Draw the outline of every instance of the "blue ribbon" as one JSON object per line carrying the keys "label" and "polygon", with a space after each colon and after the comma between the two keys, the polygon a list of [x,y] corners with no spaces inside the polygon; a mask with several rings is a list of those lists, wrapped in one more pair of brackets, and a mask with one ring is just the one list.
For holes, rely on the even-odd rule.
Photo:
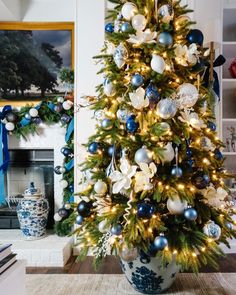
{"label": "blue ribbon", "polygon": [[[216,94],[219,98],[220,100],[220,85],[218,75],[216,71],[214,69],[213,74],[213,79],[214,77],[213,85],[213,89]],[[204,86],[207,88],[209,87],[210,81],[210,65],[208,62],[207,67],[203,78],[204,82]],[[223,55],[219,55],[215,61],[214,60],[213,67],[215,68],[223,65],[226,61],[226,60]]]}
{"label": "blue ribbon", "polygon": [[74,131],[74,119],[73,117],[69,124],[67,130],[65,137],[65,141],[68,142],[70,138]]}
{"label": "blue ribbon", "polygon": [[[0,204],[4,204],[5,202],[5,195],[4,180],[4,174],[3,170],[0,170]],[[1,150],[0,155],[0,163],[3,163],[3,154]],[[0,124],[0,137],[2,137],[2,134],[3,124]]]}
{"label": "blue ribbon", "polygon": [[72,194],[69,199],[69,203],[74,203],[74,195]]}
{"label": "blue ribbon", "polygon": [[65,168],[68,172],[69,171],[74,167],[74,159],[73,159],[66,164],[65,163]]}
{"label": "blue ribbon", "polygon": [[22,127],[26,126],[30,124],[31,120],[24,118],[20,121],[19,125],[20,123],[21,127]]}
{"label": "blue ribbon", "polygon": [[55,106],[52,102],[48,102],[48,104],[47,105],[50,110],[54,112],[54,108]]}

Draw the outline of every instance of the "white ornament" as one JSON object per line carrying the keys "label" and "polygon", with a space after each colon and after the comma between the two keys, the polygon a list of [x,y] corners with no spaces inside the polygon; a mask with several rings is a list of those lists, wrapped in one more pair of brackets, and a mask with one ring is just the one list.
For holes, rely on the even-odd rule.
{"label": "white ornament", "polygon": [[130,35],[130,37],[127,41],[130,43],[135,44],[142,44],[144,43],[149,44],[156,43],[157,32],[151,32],[151,30],[150,29],[146,29],[144,32],[140,31],[137,31],[135,36],[134,34]]}
{"label": "white ornament", "polygon": [[66,172],[66,169],[64,167],[60,167],[59,170],[60,173],[62,174]]}
{"label": "white ornament", "polygon": [[116,91],[115,87],[111,81],[107,78],[104,81],[103,86],[104,84],[104,92],[107,96],[111,97],[115,95]]}
{"label": "white ornament", "polygon": [[121,69],[125,64],[128,58],[128,51],[125,46],[125,45],[121,43],[115,50],[114,54],[113,55],[114,60],[118,68]]}
{"label": "white ornament", "polygon": [[5,124],[5,127],[7,131],[12,131],[16,128],[15,127],[14,123],[10,122],[9,122]]}
{"label": "white ornament", "polygon": [[64,207],[66,210],[70,210],[71,209],[71,205],[68,203],[67,202],[64,206]]}
{"label": "white ornament", "polygon": [[131,20],[138,12],[137,6],[133,3],[129,2],[126,2],[123,6],[121,12],[122,16],[127,20]]}
{"label": "white ornament", "polygon": [[98,228],[101,233],[107,233],[109,230],[108,222],[105,218],[105,220],[103,220],[99,223]]}
{"label": "white ornament", "polygon": [[139,164],[141,171],[138,171],[135,176],[135,184],[134,188],[136,193],[141,191],[150,190],[153,188],[153,184],[149,182],[153,177],[157,171],[157,168],[155,164],[153,163],[152,162],[149,166],[147,163],[141,163]]}
{"label": "white ornament", "polygon": [[215,222],[214,221],[210,221],[204,225],[203,230],[204,234],[206,235],[210,238],[214,240],[218,240],[220,238],[221,234],[221,229],[219,225],[215,224]]}
{"label": "white ornament", "polygon": [[104,195],[106,193],[107,189],[107,184],[101,180],[99,180],[95,183],[94,188],[94,190],[97,194],[102,195]]}
{"label": "white ornament", "polygon": [[176,102],[168,98],[164,98],[166,99],[161,99],[157,105],[157,115],[161,117],[163,119],[168,119],[172,118],[176,115],[177,109]]}
{"label": "white ornament", "polygon": [[64,102],[64,98],[62,97],[58,97],[57,100],[58,103],[63,103]]}
{"label": "white ornament", "polygon": [[173,199],[169,198],[167,201],[167,207],[170,213],[174,215],[174,214],[178,215],[183,214],[184,210],[187,208],[187,204],[186,200],[182,200],[178,197],[174,197]]}
{"label": "white ornament", "polygon": [[62,217],[57,213],[55,213],[54,215],[54,219],[57,223],[58,222],[62,220]]}
{"label": "white ornament", "polygon": [[198,100],[199,96],[199,93],[196,87],[193,85],[189,83],[184,83],[178,88],[177,95],[177,104],[180,109],[190,108],[191,107],[195,105]]}
{"label": "white ornament", "polygon": [[35,108],[31,108],[29,111],[29,115],[32,117],[37,117],[38,115],[38,110]]}
{"label": "white ornament", "polygon": [[215,149],[215,147],[211,141],[208,137],[202,137],[200,140],[200,145],[203,150],[210,151],[214,151]]}
{"label": "white ornament", "polygon": [[162,5],[159,9],[158,13],[162,20],[162,22],[167,23],[168,23],[173,20],[174,16],[174,12],[173,7],[169,4],[164,4],[166,5]]}
{"label": "white ornament", "polygon": [[164,60],[161,56],[154,54],[153,54],[151,62],[151,68],[156,72],[160,74],[162,74],[164,72],[166,65]]}
{"label": "white ornament", "polygon": [[137,150],[135,154],[135,161],[137,164],[146,163],[148,164],[152,162],[153,153],[149,150],[145,147],[147,146],[143,146],[142,148]]}
{"label": "white ornament", "polygon": [[140,87],[132,93],[129,94],[129,95],[131,102],[132,106],[136,109],[140,110],[148,106],[149,105],[149,101],[148,98],[145,98],[145,90],[141,87]]}
{"label": "white ornament", "polygon": [[170,142],[163,148],[165,149],[162,153],[162,161],[165,162],[170,162],[174,159],[175,155],[175,153],[171,142]]}
{"label": "white ornament", "polygon": [[199,116],[198,114],[187,109],[183,110],[185,111],[180,112],[181,116],[178,117],[178,118],[180,121],[188,124],[195,129],[200,130],[205,127],[206,127],[203,120],[199,118]]}
{"label": "white ornament", "polygon": [[132,25],[135,30],[141,32],[139,31],[143,31],[146,27],[147,23],[147,21],[144,15],[138,14],[136,15],[132,18]]}
{"label": "white ornament", "polygon": [[106,114],[104,110],[98,110],[94,112],[94,118],[98,121],[102,121],[104,118],[105,120]]}
{"label": "white ornament", "polygon": [[66,188],[68,187],[68,182],[65,180],[61,180],[60,183],[61,188],[65,189]]}
{"label": "white ornament", "polygon": [[128,118],[131,114],[127,109],[119,109],[116,114],[117,116],[117,117],[121,123],[126,123],[126,122]]}
{"label": "white ornament", "polygon": [[65,101],[64,101],[62,105],[64,110],[70,110],[72,108],[73,104],[71,101],[67,100]]}
{"label": "white ornament", "polygon": [[127,159],[125,158],[121,158],[121,160],[120,171],[115,171],[109,176],[112,182],[114,182],[113,187],[113,193],[116,194],[122,191],[123,190],[127,190],[130,188],[132,180],[131,180],[136,173],[136,171],[138,167],[134,165],[131,166]]}

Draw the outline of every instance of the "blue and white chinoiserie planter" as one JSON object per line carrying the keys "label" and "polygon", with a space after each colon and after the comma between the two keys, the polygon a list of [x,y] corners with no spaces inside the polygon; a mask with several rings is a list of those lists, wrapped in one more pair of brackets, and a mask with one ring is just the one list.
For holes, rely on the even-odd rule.
{"label": "blue and white chinoiserie planter", "polygon": [[135,260],[131,262],[127,262],[121,259],[121,263],[122,269],[127,279],[136,291],[140,292],[144,294],[159,294],[169,288],[173,283],[175,279],[178,272],[180,271],[180,267],[176,265],[174,261],[171,263],[167,263],[163,268],[162,264],[161,259],[156,257],[151,257],[147,255],[139,255]]}
{"label": "blue and white chinoiserie planter", "polygon": [[25,197],[18,203],[17,210],[17,214],[22,232],[26,240],[32,240],[39,239],[45,237],[46,233],[46,228],[49,210],[49,204],[47,199],[43,198],[41,194],[38,189],[32,189],[33,184],[31,182],[31,193],[29,189],[25,191]]}

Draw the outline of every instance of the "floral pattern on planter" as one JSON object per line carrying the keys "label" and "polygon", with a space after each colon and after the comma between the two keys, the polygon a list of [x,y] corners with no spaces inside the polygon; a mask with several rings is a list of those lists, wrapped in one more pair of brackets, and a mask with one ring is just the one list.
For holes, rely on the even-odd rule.
{"label": "floral pattern on planter", "polygon": [[126,277],[131,285],[133,286],[135,290],[144,294],[159,294],[170,287],[173,283],[175,279],[177,273],[178,273],[181,267],[177,266],[174,260],[170,263],[166,263],[166,264],[163,268],[162,264],[161,259],[156,257],[150,257],[145,254],[138,257],[132,262],[126,262],[123,260],[121,260],[121,264],[123,272],[125,273]]}
{"label": "floral pattern on planter", "polygon": [[49,205],[47,200],[43,198],[36,200],[22,199],[19,203],[17,207],[17,213],[20,224],[20,227],[25,238],[28,240],[38,239],[44,237],[46,234],[46,227],[49,210]]}

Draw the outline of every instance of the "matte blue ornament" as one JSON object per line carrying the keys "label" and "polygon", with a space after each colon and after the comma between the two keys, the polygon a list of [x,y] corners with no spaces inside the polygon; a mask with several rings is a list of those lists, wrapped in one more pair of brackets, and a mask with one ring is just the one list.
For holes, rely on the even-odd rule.
{"label": "matte blue ornament", "polygon": [[121,224],[115,224],[117,225],[113,225],[111,229],[111,233],[114,235],[118,235],[117,236],[121,235],[122,231],[122,227],[123,228]]}
{"label": "matte blue ornament", "polygon": [[160,99],[160,95],[156,86],[152,83],[150,83],[146,89],[146,96],[149,100],[151,104],[157,104]]}
{"label": "matte blue ornament", "polygon": [[204,173],[205,172],[200,170],[196,172],[195,172],[192,177],[191,179],[192,183],[196,188],[200,189],[204,189],[209,185],[210,181],[210,179],[208,175]]}
{"label": "matte blue ornament", "polygon": [[78,225],[82,225],[82,224],[84,220],[84,218],[80,215],[79,214],[76,218],[76,224]]}
{"label": "matte blue ornament", "polygon": [[92,207],[92,203],[90,202],[82,201],[78,204],[77,211],[82,217],[88,217],[90,215]]}
{"label": "matte blue ornament", "polygon": [[108,33],[113,33],[114,31],[114,25],[111,23],[107,23],[105,26],[105,31]]}
{"label": "matte blue ornament", "polygon": [[172,46],[173,44],[173,38],[171,34],[167,32],[163,32],[159,34],[157,38],[158,43],[162,46],[167,47]]}
{"label": "matte blue ornament", "polygon": [[216,124],[210,121],[208,121],[207,126],[210,130],[214,132],[215,130],[216,132]]}
{"label": "matte blue ornament", "polygon": [[134,74],[132,77],[131,82],[132,86],[137,88],[143,85],[144,81],[143,75],[142,77],[140,74]]}
{"label": "matte blue ornament", "polygon": [[63,218],[67,218],[69,215],[69,211],[64,208],[60,208],[58,211],[59,216]]}
{"label": "matte blue ornament", "polygon": [[64,147],[61,148],[61,153],[66,157],[67,157],[73,154],[72,150],[68,148]]}
{"label": "matte blue ornament", "polygon": [[30,114],[26,113],[28,114],[25,114],[25,118],[28,120],[31,120],[32,116],[31,118]]}
{"label": "matte blue ornament", "polygon": [[184,216],[187,220],[191,221],[195,221],[196,220],[198,216],[197,211],[193,208],[187,208],[184,212]]}
{"label": "matte blue ornament", "polygon": [[183,170],[179,167],[174,167],[173,169],[172,167],[171,174],[171,175],[177,178],[178,178],[182,177],[183,173]]}
{"label": "matte blue ornament", "polygon": [[191,29],[187,36],[187,40],[190,44],[195,43],[201,46],[203,45],[204,38],[203,34],[200,30],[196,29],[193,29],[192,31]]}
{"label": "matte blue ornament", "polygon": [[133,28],[132,27],[130,24],[131,23],[125,22],[121,25],[121,30],[123,33],[127,33],[131,32]]}
{"label": "matte blue ornament", "polygon": [[142,202],[137,205],[137,214],[138,218],[143,219],[150,219],[153,215],[155,211],[155,206],[152,204],[148,202]]}
{"label": "matte blue ornament", "polygon": [[158,250],[164,250],[167,246],[168,248],[168,241],[165,236],[159,236],[157,237],[156,237],[154,241],[154,245],[157,251]]}
{"label": "matte blue ornament", "polygon": [[138,129],[139,127],[139,122],[138,124],[135,120],[135,116],[133,115],[131,115],[128,119],[126,123],[126,127],[127,131],[134,134]]}
{"label": "matte blue ornament", "polygon": [[222,161],[224,157],[223,156],[223,155],[219,149],[215,149],[214,153],[215,155],[215,157],[216,159],[221,161],[221,159]]}
{"label": "matte blue ornament", "polygon": [[100,144],[97,142],[93,142],[88,146],[88,150],[91,154],[95,154],[99,151],[100,147]]}
{"label": "matte blue ornament", "polygon": [[71,117],[70,116],[66,114],[62,114],[61,118],[61,122],[64,123],[69,123],[71,119]]}
{"label": "matte blue ornament", "polygon": [[113,121],[110,119],[106,118],[102,120],[101,125],[102,129],[107,130],[111,130],[113,127]]}

